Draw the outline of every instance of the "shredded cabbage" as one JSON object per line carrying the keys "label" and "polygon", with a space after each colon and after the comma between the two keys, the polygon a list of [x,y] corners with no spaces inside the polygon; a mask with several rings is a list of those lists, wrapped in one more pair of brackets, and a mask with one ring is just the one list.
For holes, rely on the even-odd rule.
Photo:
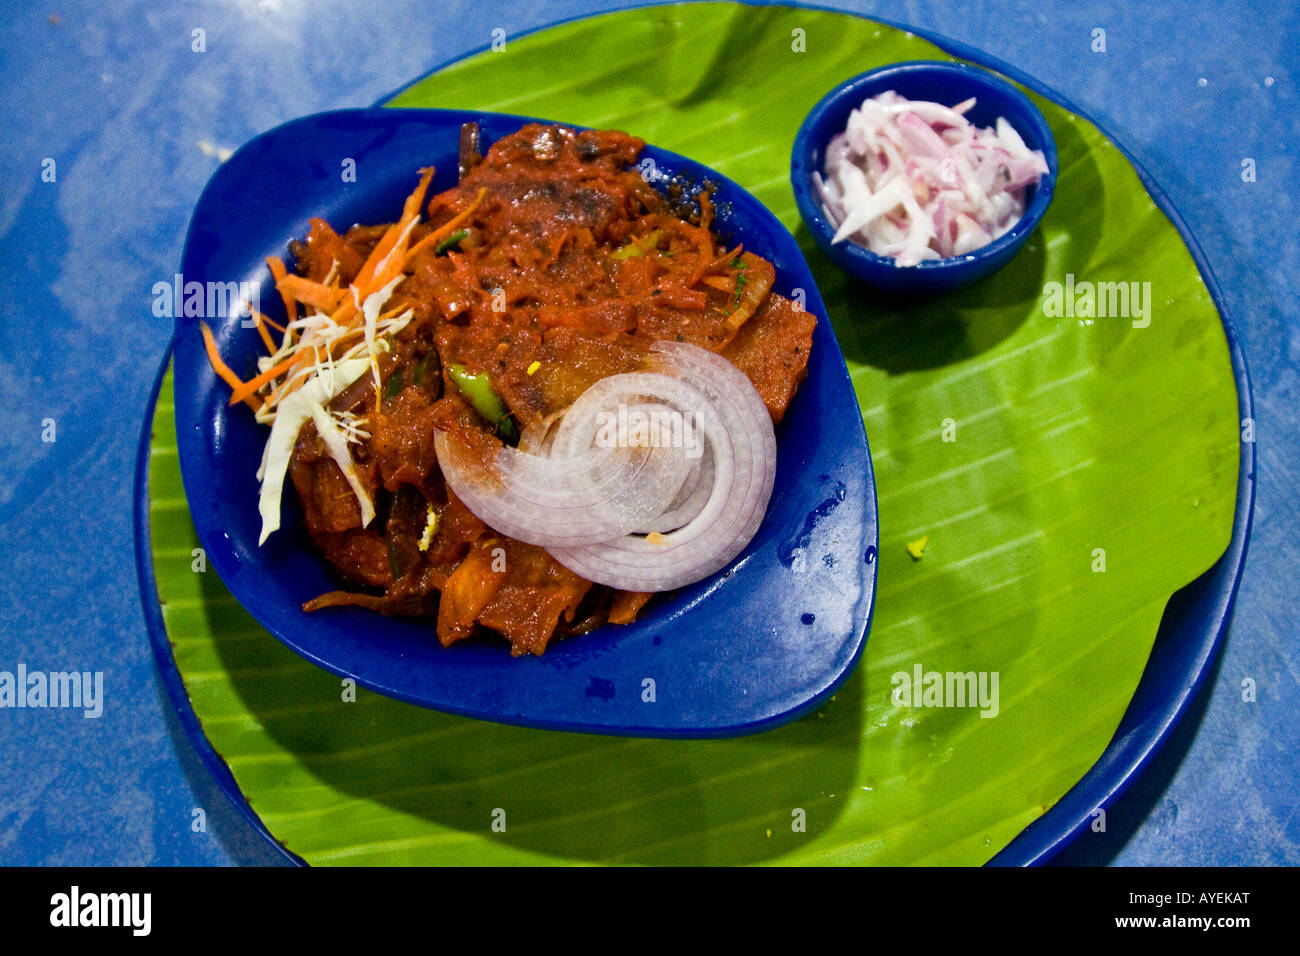
{"label": "shredded cabbage", "polygon": [[272,533],[279,529],[284,478],[302,425],[309,419],[314,420],[327,449],[347,479],[361,506],[363,526],[374,518],[373,504],[360,482],[343,434],[325,408],[325,404],[364,375],[370,369],[370,358],[362,357],[335,363],[330,367],[322,369],[304,385],[280,402],[257,475],[261,482],[258,508],[263,522],[258,545],[263,544]]}

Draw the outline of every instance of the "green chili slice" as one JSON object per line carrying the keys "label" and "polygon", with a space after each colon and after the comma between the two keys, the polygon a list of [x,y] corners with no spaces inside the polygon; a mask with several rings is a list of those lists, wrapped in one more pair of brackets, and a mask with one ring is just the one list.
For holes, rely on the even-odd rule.
{"label": "green chili slice", "polygon": [[452,382],[480,416],[495,426],[502,438],[512,443],[518,440],[519,435],[517,428],[504,403],[492,388],[489,378],[485,373],[469,373],[463,365],[453,364],[447,367],[448,375]]}
{"label": "green chili slice", "polygon": [[422,384],[430,364],[430,360],[435,353],[431,351],[421,357],[416,363],[413,370],[412,379],[414,384]]}
{"label": "green chili slice", "polygon": [[640,240],[634,239],[609,255],[610,261],[620,261],[627,258],[643,256],[656,247],[659,241],[661,233],[658,229],[652,231]]}
{"label": "green chili slice", "polygon": [[469,229],[461,229],[452,233],[435,246],[435,256],[440,256],[450,250],[459,246],[460,242],[466,238],[469,234]]}
{"label": "green chili slice", "polygon": [[747,281],[743,275],[737,278],[736,287],[733,303],[733,307],[739,307],[742,300],[743,292]]}

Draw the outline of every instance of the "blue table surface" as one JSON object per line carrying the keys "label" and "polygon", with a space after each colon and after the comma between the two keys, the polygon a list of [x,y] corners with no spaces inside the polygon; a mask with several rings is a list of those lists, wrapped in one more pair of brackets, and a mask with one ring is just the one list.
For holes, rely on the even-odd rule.
{"label": "blue table surface", "polygon": [[[5,3],[0,44],[0,394],[9,416],[0,436],[0,670],[103,670],[105,705],[98,720],[70,710],[0,709],[0,864],[203,864],[270,863],[277,858],[220,793],[181,732],[157,677],[140,603],[132,547],[132,473],[149,387],[168,342],[168,321],[152,316],[150,289],[176,271],[189,213],[223,151],[299,114],[371,103],[437,64],[489,44],[494,27],[514,36],[559,20],[618,7],[605,0],[390,5],[272,0],[220,3],[58,0]],[[1195,705],[1152,765],[1110,811],[1105,834],[1087,833],[1056,859],[1063,864],[1300,864],[1297,725],[1297,477],[1300,473],[1300,299],[1300,246],[1296,207],[1300,14],[1295,5],[1225,5],[1211,0],[1126,5],[1082,0],[831,4],[952,37],[1015,65],[1070,99],[1139,159],[1180,210],[1216,272],[1253,378],[1258,464],[1253,536],[1227,644]],[[206,833],[190,828],[197,806],[207,811]],[[206,53],[191,50],[194,29],[205,30]],[[1105,30],[1105,53],[1092,51],[1095,29]],[[1246,159],[1254,160],[1255,182],[1242,180]],[[1254,702],[1242,700],[1247,679],[1256,687]]]}

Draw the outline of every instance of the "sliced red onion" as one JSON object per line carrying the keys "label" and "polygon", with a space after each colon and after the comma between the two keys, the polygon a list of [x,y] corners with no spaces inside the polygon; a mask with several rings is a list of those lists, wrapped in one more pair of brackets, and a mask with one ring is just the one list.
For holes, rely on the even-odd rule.
{"label": "sliced red onion", "polygon": [[[593,582],[629,591],[665,591],[701,580],[725,566],[750,542],[762,521],[775,483],[776,441],[767,408],[748,378],[722,356],[685,343],[663,342],[654,345],[644,371],[611,376],[594,384],[554,423],[548,420],[525,430],[519,449],[503,448],[485,474],[481,461],[447,432],[436,436],[438,457],[449,486],[474,514],[502,534],[546,547],[557,561]],[[654,421],[659,429],[637,425]]]}
{"label": "sliced red onion", "polygon": [[578,547],[548,549],[558,561],[589,580],[628,591],[667,591],[698,581],[725,567],[752,539],[764,516],[775,481],[776,447],[770,416],[749,379],[725,359],[710,351],[682,343],[662,342],[654,345],[650,367],[689,382],[707,397],[709,413],[696,408],[703,435],[711,450],[714,469],[711,493],[697,515],[675,531],[644,536],[628,535],[611,541]]}
{"label": "sliced red onion", "polygon": [[572,459],[542,458],[504,445],[486,472],[480,459],[447,431],[435,435],[436,454],[448,484],[470,511],[498,532],[521,541],[543,546],[586,544],[625,534],[662,513],[675,499],[691,466],[681,448],[596,448]]}
{"label": "sliced red onion", "polygon": [[519,451],[549,457],[549,450],[554,437],[554,433],[564,412],[560,412],[549,416],[525,428],[521,434],[517,447]]}
{"label": "sliced red onion", "polygon": [[[592,385],[570,408],[560,423],[552,445],[552,457],[571,457],[598,445],[601,440],[632,438],[633,416],[640,414],[646,416],[668,414],[677,416],[682,425],[677,436],[669,435],[670,443],[678,442],[684,452],[698,459],[703,449],[698,440],[698,429],[702,418],[716,417],[708,395],[693,385],[671,375],[647,372],[638,372],[608,377]],[[615,435],[602,435],[613,425]],[[629,432],[625,437],[616,434],[626,428]]]}
{"label": "sliced red onion", "polygon": [[967,254],[1008,232],[1024,214],[1026,191],[1048,171],[1042,152],[1029,150],[1021,137],[1004,118],[999,118],[995,128],[977,128],[963,115],[974,103],[971,99],[950,109],[940,104],[908,100],[891,91],[863,102],[850,116],[846,129],[827,145],[824,175],[817,175],[815,182],[828,217],[836,228],[834,243],[851,239],[905,267],[926,260]]}
{"label": "sliced red onion", "polygon": [[711,448],[706,447],[702,457],[694,461],[682,488],[667,511],[633,532],[639,534],[647,534],[653,532],[665,533],[677,530],[696,518],[704,508],[712,494],[715,472]]}

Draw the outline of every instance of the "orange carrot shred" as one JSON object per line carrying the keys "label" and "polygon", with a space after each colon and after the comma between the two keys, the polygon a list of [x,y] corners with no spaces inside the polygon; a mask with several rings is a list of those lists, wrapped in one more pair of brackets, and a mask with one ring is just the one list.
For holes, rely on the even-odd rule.
{"label": "orange carrot shred", "polygon": [[743,242],[730,251],[724,251],[722,255],[708,260],[700,260],[687,283],[688,287],[692,286],[703,277],[718,268],[730,262],[743,252]]}
{"label": "orange carrot shred", "polygon": [[[200,329],[204,342],[206,352],[214,372],[233,389],[238,389],[244,387],[245,383],[228,367],[221,357],[211,330],[205,322],[200,322]],[[259,404],[250,397],[243,400],[255,411],[259,410]],[[234,404],[235,398],[230,403]]]}
{"label": "orange carrot shred", "polygon": [[275,407],[282,401],[308,381],[306,376],[291,380],[287,380],[267,398],[265,403],[268,408]]}
{"label": "orange carrot shred", "polygon": [[715,212],[715,208],[712,202],[709,188],[701,191],[698,197],[698,201],[701,212],[701,219],[700,223],[702,228],[709,231]]}
{"label": "orange carrot shred", "polygon": [[405,202],[402,217],[388,228],[374,248],[359,272],[352,284],[363,291],[371,286],[379,267],[383,264],[407,230],[409,225],[418,218],[420,206],[434,172],[433,166],[421,170],[422,175],[419,184]]}
{"label": "orange carrot shred", "polygon": [[296,355],[291,356],[250,380],[241,384],[233,390],[230,401],[232,405],[238,401],[246,399],[251,396],[259,389],[283,373],[291,369],[309,357],[313,353],[303,350]]}
{"label": "orange carrot shred", "polygon": [[269,353],[273,354],[278,350],[265,326],[269,321],[261,312],[250,307],[250,309],[256,321],[256,328],[266,347]]}
{"label": "orange carrot shred", "polygon": [[435,173],[435,167],[431,166],[420,170],[421,178],[416,189],[405,201],[402,219],[406,220],[418,217],[426,192]]}
{"label": "orange carrot shred", "polygon": [[[286,305],[286,311],[291,320],[297,318],[297,303],[302,302],[323,311],[334,309],[330,319],[340,325],[350,325],[358,316],[357,301],[362,301],[391,281],[404,270],[409,254],[391,255],[409,234],[410,227],[418,219],[425,195],[435,173],[433,166],[420,170],[421,178],[416,188],[405,201],[402,218],[387,229],[366,259],[349,289],[341,290],[289,274],[278,257],[270,257],[266,260]],[[243,400],[257,407],[252,397],[261,388],[302,363],[312,354],[305,350],[289,357],[246,382],[232,381],[231,404]],[[302,383],[285,381],[267,399],[262,407],[272,407]],[[487,190],[480,190],[479,196],[463,216],[467,216],[481,201]],[[268,335],[263,334],[264,340],[271,349]]]}
{"label": "orange carrot shred", "polygon": [[283,294],[288,294],[297,301],[327,312],[337,307],[340,297],[338,290],[296,275],[286,275],[283,279],[277,280],[277,289]]}
{"label": "orange carrot shred", "polygon": [[263,322],[270,327],[283,334],[286,331],[285,326],[283,326],[271,319],[263,313],[258,312],[258,314]]}
{"label": "orange carrot shred", "polygon": [[475,210],[482,202],[487,192],[487,188],[481,188],[470,205],[463,211],[444,224],[425,236],[406,253],[404,265],[409,262],[416,254],[427,246],[434,245],[443,240],[459,227]]}
{"label": "orange carrot shred", "polygon": [[[267,264],[277,284],[287,276],[287,270],[283,262],[279,257],[271,256],[266,259]],[[297,319],[297,305],[293,298],[286,292],[281,292],[289,322]]]}
{"label": "orange carrot shred", "polygon": [[418,217],[421,204],[434,174],[433,166],[422,169],[420,183],[405,202],[402,218],[388,227],[363,264],[352,284],[356,291],[355,298],[349,289],[331,315],[331,319],[338,325],[349,325],[358,315],[357,301],[364,302],[366,298],[395,278],[405,267],[410,253],[390,258],[391,254],[409,233],[410,226]]}

